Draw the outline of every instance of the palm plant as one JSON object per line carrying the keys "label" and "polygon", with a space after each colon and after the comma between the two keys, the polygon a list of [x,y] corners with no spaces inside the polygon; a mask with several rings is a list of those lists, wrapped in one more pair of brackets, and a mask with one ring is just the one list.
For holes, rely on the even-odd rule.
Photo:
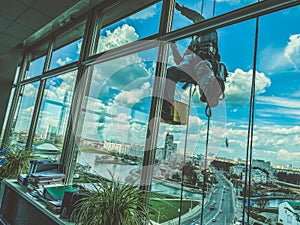
{"label": "palm plant", "polygon": [[143,223],[148,224],[151,222],[148,216],[148,209],[142,200],[143,196],[143,192],[131,184],[121,184],[114,180],[108,182],[100,178],[97,178],[96,183],[93,182],[93,190],[89,191],[88,195],[80,200],[75,204],[75,208],[71,216],[76,223],[76,224],[93,225],[139,225]]}
{"label": "palm plant", "polygon": [[9,148],[9,149],[5,154],[3,159],[4,161],[3,165],[0,168],[0,181],[6,178],[17,178],[18,175],[22,173],[27,173],[28,168],[29,164],[31,150],[16,150]]}

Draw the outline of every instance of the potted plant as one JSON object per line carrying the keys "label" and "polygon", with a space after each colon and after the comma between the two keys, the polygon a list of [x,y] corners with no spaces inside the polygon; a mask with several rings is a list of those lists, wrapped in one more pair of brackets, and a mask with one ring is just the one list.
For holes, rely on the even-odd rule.
{"label": "potted plant", "polygon": [[148,209],[142,200],[144,192],[140,190],[132,184],[122,184],[114,180],[108,181],[100,178],[96,178],[96,182],[92,182],[93,187],[92,190],[88,191],[87,197],[82,198],[75,203],[75,208],[71,216],[72,220],[76,222],[76,224],[93,225],[139,225],[143,223],[147,224],[151,224],[148,214]]}
{"label": "potted plant", "polygon": [[1,162],[2,162],[2,166],[0,168],[0,181],[1,181],[6,178],[17,178],[19,174],[26,173],[27,173],[28,168],[29,164],[31,150],[15,150],[11,148],[6,148],[7,150],[3,155]]}

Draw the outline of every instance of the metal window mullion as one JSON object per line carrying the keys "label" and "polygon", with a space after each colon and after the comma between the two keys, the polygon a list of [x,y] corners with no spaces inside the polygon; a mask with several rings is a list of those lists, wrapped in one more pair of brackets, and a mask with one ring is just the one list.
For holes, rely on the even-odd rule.
{"label": "metal window mullion", "polygon": [[78,72],[78,79],[76,81],[75,89],[72,102],[72,106],[70,112],[67,129],[66,136],[63,148],[64,150],[61,163],[64,165],[66,177],[65,182],[69,184],[72,183],[73,178],[72,175],[74,173],[75,165],[74,159],[76,161],[78,150],[78,146],[76,141],[78,129],[80,125],[81,117],[81,110],[85,97],[85,93],[90,85],[92,73],[92,69],[85,67],[81,66]]}
{"label": "metal window mullion", "polygon": [[146,50],[156,47],[158,47],[158,41],[154,38],[148,40],[144,39],[140,40],[121,46],[114,49],[109,50],[90,57],[83,62],[83,64],[88,65],[105,62],[108,61],[119,58]]}
{"label": "metal window mullion", "polygon": [[34,108],[32,117],[30,126],[27,140],[25,149],[31,149],[31,148],[33,141],[35,132],[37,125],[39,115],[42,101],[43,97],[44,90],[45,88],[46,80],[42,80],[41,82],[40,80],[39,89],[37,95],[37,97]]}
{"label": "metal window mullion", "polygon": [[[148,122],[147,135],[144,152],[143,165],[141,175],[140,189],[145,191],[145,196],[144,200],[145,204],[149,205],[150,196],[150,192],[152,187],[153,171],[155,163],[155,159],[159,129],[160,120],[162,108],[163,95],[165,86],[165,80],[167,67],[168,57],[168,52],[169,48],[165,43],[161,43],[158,50],[158,55],[155,73],[155,77],[154,82],[152,93],[152,97],[149,116]],[[171,26],[173,18],[176,0],[164,0],[160,23],[160,29],[159,33],[164,34],[171,31]]]}
{"label": "metal window mullion", "polygon": [[82,104],[84,100],[87,83],[91,81],[91,72],[86,65],[81,63],[88,58],[92,54],[95,47],[96,41],[96,36],[98,27],[97,20],[97,14],[95,10],[93,10],[86,23],[83,40],[82,49],[79,60],[79,67],[76,79],[74,90],[68,122],[67,131],[65,135],[65,139],[63,147],[63,152],[61,162],[65,169],[66,179],[65,183],[71,183],[73,179],[72,175],[75,169],[75,165],[74,160],[76,160],[77,155],[78,151],[78,147],[76,144],[76,140],[78,128],[80,120]]}
{"label": "metal window mullion", "polygon": [[141,50],[145,50],[155,46],[156,40],[169,41],[169,42],[187,38],[199,32],[204,32],[211,29],[215,29],[228,26],[234,24],[255,18],[260,15],[263,15],[278,11],[287,8],[295,6],[300,4],[299,0],[288,0],[284,2],[277,0],[271,1],[265,1],[250,5],[227,13],[180,29],[166,33],[160,33],[160,35],[153,35],[144,39],[148,41],[143,42],[143,39],[128,44],[96,55],[91,56],[82,63],[89,65],[105,61],[135,53]]}
{"label": "metal window mullion", "polygon": [[41,74],[43,74],[49,70],[51,59],[54,46],[54,39],[55,41],[54,37],[50,42],[47,50],[47,53],[43,69],[43,73]]}
{"label": "metal window mullion", "polygon": [[11,105],[9,112],[9,115],[7,120],[3,137],[1,142],[1,146],[3,147],[7,145],[9,140],[10,135],[11,133],[12,125],[18,104],[19,100],[20,93],[21,91],[21,87],[19,83],[23,78],[25,76],[28,63],[28,57],[24,52],[23,57],[21,64],[21,67],[19,73],[19,75],[17,81],[17,85],[15,88],[15,90]]}
{"label": "metal window mullion", "polygon": [[51,78],[55,76],[56,76],[70,72],[78,68],[79,66],[79,62],[76,62],[69,64],[46,72],[45,71],[42,75],[36,76],[31,78],[20,82],[21,85],[26,85],[24,84],[32,83],[37,81],[46,79]]}
{"label": "metal window mullion", "polygon": [[[39,89],[37,94],[37,98],[35,104],[32,117],[29,131],[25,149],[31,149],[33,142],[36,129],[40,112],[44,92],[47,80],[41,80],[39,85]],[[43,73],[48,70],[50,63],[52,54],[53,46],[53,39],[49,44],[45,61],[43,69]]]}
{"label": "metal window mullion", "polygon": [[81,47],[82,50],[79,61],[82,62],[87,59],[90,55],[94,54],[97,43],[97,37],[99,26],[98,20],[99,22],[98,15],[95,9],[94,9],[90,15],[86,23],[86,25],[84,33],[82,48]]}
{"label": "metal window mullion", "polygon": [[288,0],[284,1],[280,0],[273,0],[271,1],[264,1],[253,4],[221,15],[210,19],[205,20],[177,30],[171,32],[164,35],[159,38],[159,40],[168,41],[174,41],[186,38],[191,36],[195,34],[195,33],[204,32],[211,29],[216,29],[239,23],[244,21],[268,14],[277,11],[295,6],[300,5],[300,0]]}

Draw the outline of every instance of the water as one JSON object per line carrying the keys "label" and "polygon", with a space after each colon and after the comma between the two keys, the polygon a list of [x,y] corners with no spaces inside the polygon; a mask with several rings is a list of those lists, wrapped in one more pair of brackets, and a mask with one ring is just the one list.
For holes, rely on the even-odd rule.
{"label": "water", "polygon": [[[108,179],[112,179],[110,173],[112,173],[114,178],[115,179],[122,182],[126,182],[124,180],[130,176],[130,172],[138,169],[142,167],[135,165],[110,164],[106,164],[96,163],[94,161],[96,156],[101,156],[105,154],[92,153],[90,152],[79,152],[77,162],[84,165],[88,165],[87,164],[91,166],[91,170],[92,172],[101,176]],[[174,195],[179,196],[181,195],[181,190],[171,187],[169,187],[160,183],[153,183],[152,187],[152,191],[161,193]],[[192,193],[187,191],[183,191],[183,197],[186,198],[201,198],[201,194]]]}

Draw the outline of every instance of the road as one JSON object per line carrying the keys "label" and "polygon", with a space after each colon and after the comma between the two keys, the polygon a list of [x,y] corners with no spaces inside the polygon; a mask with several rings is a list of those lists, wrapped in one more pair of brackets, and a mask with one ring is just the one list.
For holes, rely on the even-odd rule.
{"label": "road", "polygon": [[[210,192],[207,196],[207,202],[205,205],[203,215],[203,225],[208,225],[213,224],[218,225],[218,224],[222,225],[231,224],[234,218],[234,211],[232,191],[232,187],[227,181],[221,173],[215,170],[215,177],[219,183],[215,187],[211,188]],[[181,224],[186,225],[196,225],[200,224],[201,209],[195,213],[181,223]],[[215,204],[215,209],[213,210],[210,209],[210,205],[214,202]]]}

